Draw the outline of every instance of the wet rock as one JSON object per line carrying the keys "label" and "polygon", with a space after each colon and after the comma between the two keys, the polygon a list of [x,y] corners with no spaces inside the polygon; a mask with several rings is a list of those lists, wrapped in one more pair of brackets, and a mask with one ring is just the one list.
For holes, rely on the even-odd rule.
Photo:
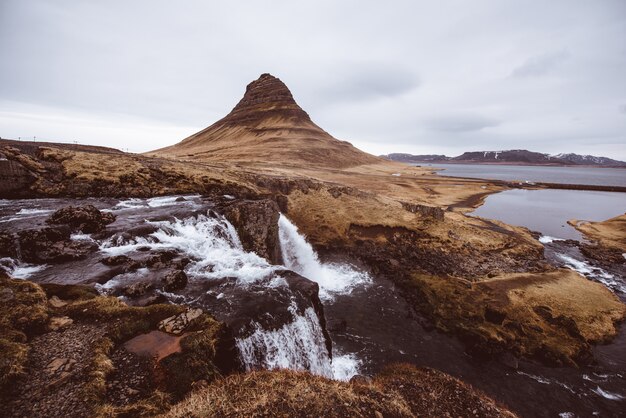
{"label": "wet rock", "polygon": [[180,254],[175,250],[164,250],[151,255],[147,258],[146,263],[147,266],[155,268],[163,268],[167,266],[171,261]]}
{"label": "wet rock", "polygon": [[162,278],[163,288],[165,291],[170,292],[183,289],[187,284],[188,279],[186,273],[181,270],[177,270],[169,273],[164,277]]}
{"label": "wet rock", "polygon": [[14,235],[7,232],[0,232],[0,258],[7,257],[16,258],[17,254]]}
{"label": "wet rock", "polygon": [[84,233],[91,233],[103,231],[107,225],[115,221],[115,216],[107,212],[102,212],[92,205],[86,205],[77,207],[69,206],[58,210],[49,217],[46,222],[50,224],[59,224],[68,225],[73,230],[80,231]]}
{"label": "wet rock", "polygon": [[293,322],[295,316],[302,316],[308,308],[312,308],[318,318],[328,354],[332,357],[332,342],[327,330],[324,309],[319,297],[319,288],[318,284],[292,271],[282,270],[274,273],[268,277],[246,285],[245,287],[233,285],[234,280],[225,280],[219,285],[211,283],[210,293],[211,313],[220,321],[226,323],[235,338],[246,338],[259,329],[270,331],[280,329]]}
{"label": "wet rock", "polygon": [[145,237],[153,233],[158,230],[158,227],[154,225],[147,223],[137,226],[131,228],[126,231],[130,236],[135,237]]}
{"label": "wet rock", "polygon": [[276,195],[275,199],[279,207],[281,213],[286,214],[288,213],[288,200],[287,196],[283,195]]}
{"label": "wet rock", "polygon": [[161,321],[158,325],[159,330],[169,333],[177,335],[181,334],[185,330],[192,320],[196,319],[203,313],[202,309],[190,309],[180,314],[169,317]]}
{"label": "wet rock", "polygon": [[132,262],[133,260],[129,257],[125,255],[119,255],[115,256],[112,256],[101,259],[100,262],[108,266],[116,266]]}
{"label": "wet rock", "polygon": [[519,360],[516,356],[509,352],[503,352],[499,357],[500,362],[506,366],[512,369],[517,370],[519,366]]}
{"label": "wet rock", "polygon": [[345,332],[347,329],[347,322],[345,319],[337,320],[337,319],[328,322],[328,326],[327,327],[329,331],[336,332]]}
{"label": "wet rock", "polygon": [[37,264],[50,263],[57,263],[81,259],[98,249],[98,245],[94,242],[84,240],[74,241],[70,239],[70,229],[66,226],[51,227],[21,231],[18,234],[22,260],[28,262]]}
{"label": "wet rock", "polygon": [[150,282],[137,282],[125,287],[122,291],[122,294],[128,297],[132,298],[136,298],[142,296],[154,288],[153,284]]}
{"label": "wet rock", "polygon": [[278,231],[279,208],[277,203],[273,200],[269,199],[255,201],[245,200],[234,201],[225,203],[219,208],[228,221],[232,223],[236,230],[243,246],[246,251],[251,251],[264,258],[273,264],[282,264],[282,257],[280,247]]}

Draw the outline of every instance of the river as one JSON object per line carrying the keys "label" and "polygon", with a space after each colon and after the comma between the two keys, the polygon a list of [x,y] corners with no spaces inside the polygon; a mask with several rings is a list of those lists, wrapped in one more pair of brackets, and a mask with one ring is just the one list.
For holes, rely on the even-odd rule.
{"label": "river", "polygon": [[[55,265],[26,265],[5,259],[1,261],[15,276],[40,281],[60,281],[68,283],[94,283],[101,292],[126,298],[118,292],[125,284],[143,280],[151,272],[142,268],[112,276],[102,275],[100,259],[107,256],[124,255],[135,258],[154,252],[172,250],[190,259],[184,268],[190,279],[186,288],[178,292],[161,292],[169,301],[202,307],[229,321],[242,307],[254,309],[255,318],[241,329],[237,344],[246,368],[285,367],[310,370],[316,374],[346,381],[356,374],[374,374],[391,362],[403,361],[442,370],[471,384],[524,416],[590,416],[595,413],[605,416],[617,416],[623,411],[626,382],[626,366],[623,361],[626,338],[623,329],[617,341],[596,350],[599,363],[579,369],[545,367],[522,359],[516,369],[500,359],[482,360],[469,356],[456,338],[435,331],[426,320],[414,312],[389,280],[374,275],[364,266],[339,254],[321,258],[285,215],[280,217],[278,234],[285,266],[272,266],[266,260],[243,250],[232,226],[222,217],[212,212],[212,202],[199,196],[172,197],[118,200],[112,199],[40,199],[0,202],[0,227],[13,231],[42,224],[49,214],[60,207],[88,203],[115,214],[117,218],[104,236],[72,236],[72,240],[94,240],[99,250],[92,258]],[[318,316],[303,299],[291,304],[296,296],[285,279],[285,267],[318,283],[329,333],[333,342],[331,359],[326,350]],[[272,310],[272,316],[287,318],[275,326],[266,326],[257,309]],[[545,248],[557,255],[560,248],[551,246],[551,240]],[[254,305],[243,305],[250,294],[254,294]],[[591,271],[586,274],[592,279],[602,272]],[[620,289],[612,289],[623,297]]]}

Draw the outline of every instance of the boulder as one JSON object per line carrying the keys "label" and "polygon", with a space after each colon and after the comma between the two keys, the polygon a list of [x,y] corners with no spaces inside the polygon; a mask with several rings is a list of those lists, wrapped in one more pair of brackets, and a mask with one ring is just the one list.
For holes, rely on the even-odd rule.
{"label": "boulder", "polygon": [[163,290],[170,292],[183,289],[187,284],[188,280],[187,276],[185,272],[181,270],[176,270],[168,273],[162,279],[163,286]]}
{"label": "boulder", "polygon": [[45,221],[50,224],[57,224],[68,225],[74,231],[80,231],[84,233],[92,233],[104,230],[107,225],[115,221],[115,217],[112,213],[102,212],[92,205],[85,205],[76,207],[70,206],[60,209],[55,212]]}
{"label": "boulder", "polygon": [[122,291],[122,294],[128,297],[132,298],[136,298],[145,295],[146,293],[154,288],[153,284],[149,282],[137,282],[125,287]]}

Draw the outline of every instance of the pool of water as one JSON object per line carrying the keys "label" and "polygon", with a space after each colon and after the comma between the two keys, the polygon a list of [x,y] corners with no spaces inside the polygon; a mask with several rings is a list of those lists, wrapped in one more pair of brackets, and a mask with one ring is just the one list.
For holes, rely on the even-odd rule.
{"label": "pool of water", "polygon": [[488,196],[484,204],[470,214],[485,218],[496,219],[514,225],[526,227],[530,229],[555,238],[582,240],[582,234],[566,223],[571,219],[593,221],[602,221],[623,214],[626,210],[626,193],[568,190],[534,190],[512,189]]}

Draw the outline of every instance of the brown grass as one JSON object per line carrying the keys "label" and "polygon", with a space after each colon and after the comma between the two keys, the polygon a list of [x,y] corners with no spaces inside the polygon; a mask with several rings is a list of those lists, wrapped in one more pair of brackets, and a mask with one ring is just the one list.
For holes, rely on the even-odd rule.
{"label": "brown grass", "polygon": [[40,287],[28,281],[11,279],[0,273],[0,295],[2,299],[0,303],[0,388],[12,381],[16,377],[22,374],[28,357],[28,347],[27,343],[28,337],[44,330],[48,317],[48,311],[46,295]]}
{"label": "brown grass", "polygon": [[605,247],[612,248],[622,252],[626,252],[626,214],[623,214],[616,217],[600,222],[589,222],[573,220],[569,222],[590,239],[598,242]]}
{"label": "brown grass", "polygon": [[354,384],[327,379],[307,373],[284,370],[272,371],[259,371],[243,374],[231,375],[193,393],[185,400],[172,408],[165,416],[169,418],[186,417],[266,417],[270,416],[291,417],[365,417],[466,416],[474,411],[478,417],[515,416],[470,387],[451,377],[436,371],[416,368],[408,365],[397,365],[389,368],[370,382]]}
{"label": "brown grass", "polygon": [[[613,294],[601,284],[590,281],[571,270],[562,269],[544,273],[528,273],[506,274],[474,283],[459,279],[414,274],[412,284],[419,297],[424,311],[428,312],[440,330],[458,332],[473,347],[484,354],[510,349],[518,355],[540,358],[551,363],[572,365],[590,360],[590,343],[608,341],[617,334],[616,324],[626,316],[626,306]],[[488,311],[502,320],[493,320]]]}

